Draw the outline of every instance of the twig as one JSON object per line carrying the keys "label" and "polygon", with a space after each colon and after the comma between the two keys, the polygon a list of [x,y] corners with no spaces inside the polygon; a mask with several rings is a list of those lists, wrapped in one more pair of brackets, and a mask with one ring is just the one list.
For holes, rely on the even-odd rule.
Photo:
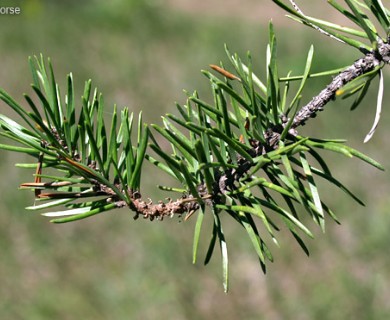
{"label": "twig", "polygon": [[390,44],[384,42],[380,39],[378,39],[378,50],[374,52],[369,52],[362,58],[355,61],[354,64],[347,68],[334,78],[331,83],[308,103],[298,111],[294,118],[292,126],[293,130],[299,126],[304,125],[305,121],[312,117],[315,117],[317,111],[322,111],[324,107],[330,100],[334,99],[336,93],[340,88],[358,77],[367,73],[373,70],[383,62],[388,64],[390,61]]}
{"label": "twig", "polygon": [[[310,26],[321,33],[329,37],[342,43],[346,43],[344,41],[330,34],[326,31],[310,22],[306,21],[304,23]],[[292,5],[297,12],[301,15],[305,17],[306,16],[303,12],[293,0],[289,0]]]}

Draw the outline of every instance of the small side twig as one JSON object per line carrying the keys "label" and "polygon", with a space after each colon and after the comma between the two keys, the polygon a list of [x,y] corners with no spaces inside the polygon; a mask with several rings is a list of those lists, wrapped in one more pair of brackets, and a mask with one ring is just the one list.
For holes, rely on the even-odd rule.
{"label": "small side twig", "polygon": [[[317,26],[309,22],[303,22],[306,24],[310,26],[321,33],[329,37],[342,43],[346,43],[344,41],[330,34],[324,30]],[[298,13],[303,16],[306,16],[296,3],[292,0],[289,0],[291,4]]]}

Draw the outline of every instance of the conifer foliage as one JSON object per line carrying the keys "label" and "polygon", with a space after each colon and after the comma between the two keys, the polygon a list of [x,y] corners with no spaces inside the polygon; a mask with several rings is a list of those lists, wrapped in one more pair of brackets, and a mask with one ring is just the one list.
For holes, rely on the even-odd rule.
{"label": "conifer foliage", "polygon": [[[315,73],[311,72],[314,49],[310,48],[302,74],[297,76],[278,74],[277,41],[273,26],[270,22],[266,62],[266,75],[254,75],[252,58],[249,53],[244,59],[226,49],[230,65],[210,65],[211,69],[203,72],[210,84],[213,101],[205,101],[195,92],[189,94],[184,105],[176,105],[177,113],[165,114],[161,124],[144,124],[141,114],[135,115],[126,108],[119,111],[115,107],[110,122],[103,121],[104,104],[101,93],[92,87],[91,81],[86,81],[81,101],[76,100],[72,73],[68,75],[65,91],[61,91],[56,82],[51,62],[42,57],[29,59],[33,81],[32,88],[36,97],[25,96],[26,106],[22,106],[1,88],[0,99],[21,117],[18,122],[0,113],[0,134],[11,142],[0,145],[1,149],[28,154],[34,159],[32,163],[17,164],[34,170],[34,181],[23,183],[20,188],[34,190],[36,202],[26,209],[42,212],[56,223],[76,221],[119,208],[127,207],[135,216],[155,220],[178,216],[195,219],[193,262],[197,260],[199,239],[202,235],[202,226],[205,215],[212,215],[213,227],[205,262],[209,261],[217,244],[221,248],[224,290],[228,289],[228,255],[226,238],[220,216],[227,215],[243,227],[264,271],[267,261],[273,261],[269,240],[278,245],[277,234],[282,225],[290,231],[293,237],[308,255],[305,238],[314,236],[301,219],[306,213],[324,231],[327,217],[337,222],[337,216],[322,199],[317,183],[322,178],[359,203],[364,204],[334,176],[322,156],[323,152],[335,152],[350,158],[357,157],[371,165],[383,170],[379,163],[345,144],[344,140],[308,137],[300,134],[300,127],[313,118],[334,98],[354,96],[353,109],[359,106],[375,77],[380,77],[375,122],[365,141],[371,138],[378,124],[382,107],[383,85],[382,69],[390,62],[390,48],[388,36],[390,25],[390,13],[379,0],[366,1],[346,0],[344,7],[335,1],[328,1],[330,5],[355,24],[357,28],[349,28],[305,15],[294,1],[273,0],[278,6],[287,11],[290,18],[312,28],[327,36],[361,52],[361,57],[346,68]],[[179,182],[182,187],[159,186],[175,195],[170,199],[153,203],[142,193],[141,176],[146,160]],[[331,80],[326,88],[308,102],[303,95],[304,87],[315,77],[326,77]],[[299,85],[294,92],[289,84],[297,81]],[[169,151],[162,147],[162,141],[170,146]]]}

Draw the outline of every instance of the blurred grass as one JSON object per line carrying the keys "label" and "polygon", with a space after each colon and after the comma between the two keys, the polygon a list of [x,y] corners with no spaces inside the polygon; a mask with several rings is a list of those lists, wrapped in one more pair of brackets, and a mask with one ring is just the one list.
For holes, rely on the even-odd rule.
{"label": "blurred grass", "polygon": [[[2,255],[0,266],[0,313],[3,319],[321,319],[383,319],[390,316],[390,307],[387,301],[390,285],[388,246],[390,219],[388,213],[388,172],[381,173],[358,161],[330,155],[334,174],[365,200],[367,206],[362,208],[328,186],[322,186],[322,191],[342,221],[341,227],[330,223],[324,235],[317,231],[315,240],[308,242],[312,257],[307,259],[287,233],[282,232],[281,249],[272,247],[277,261],[269,267],[268,276],[263,276],[243,230],[227,223],[226,232],[230,247],[231,273],[231,293],[223,295],[218,253],[209,267],[202,267],[203,255],[196,266],[191,265],[192,236],[194,220],[180,223],[177,219],[162,222],[134,221],[126,209],[69,225],[52,225],[45,219],[23,210],[33,201],[33,195],[25,191],[16,192],[17,185],[32,178],[32,172],[15,168],[13,164],[24,160],[18,155],[1,152],[0,248]],[[0,85],[20,101],[22,93],[29,90],[30,78],[27,63],[27,56],[42,53],[53,60],[58,82],[64,84],[66,74],[72,70],[80,95],[84,80],[91,78],[104,94],[109,116],[113,104],[126,105],[136,112],[143,110],[146,122],[158,122],[161,115],[174,110],[174,101],[184,102],[183,89],[197,89],[206,100],[209,96],[208,84],[199,71],[225,58],[223,43],[243,57],[247,50],[251,50],[259,75],[263,72],[268,19],[273,18],[277,31],[282,74],[293,68],[295,74],[302,70],[306,53],[311,43],[316,44],[315,71],[350,64],[358,55],[322,36],[288,20],[267,1],[249,1],[237,2],[240,14],[218,10],[218,2],[202,2],[202,11],[196,5],[176,6],[173,0],[168,7],[161,1],[61,1],[2,1],[2,5],[21,5],[21,16],[0,16],[0,38],[1,52]],[[372,142],[366,145],[361,143],[374,117],[375,87],[358,111],[350,113],[348,103],[337,101],[326,107],[326,111],[302,129],[304,133],[322,137],[347,138],[350,144],[380,161],[388,169],[386,127],[389,117],[385,107],[382,122]],[[153,194],[156,182],[153,170],[145,177],[145,194]],[[326,80],[318,80],[306,93],[306,101],[326,84]],[[307,1],[312,12],[324,18],[322,6]],[[203,235],[201,254],[205,252],[210,231],[206,226]],[[2,103],[1,112],[10,113]],[[257,10],[261,19],[255,19]]]}

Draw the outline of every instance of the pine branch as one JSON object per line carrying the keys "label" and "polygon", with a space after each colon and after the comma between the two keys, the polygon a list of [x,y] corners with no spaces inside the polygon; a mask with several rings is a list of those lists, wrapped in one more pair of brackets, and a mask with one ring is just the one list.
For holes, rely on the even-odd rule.
{"label": "pine branch", "polygon": [[[205,261],[210,261],[217,239],[221,249],[225,291],[228,286],[228,261],[226,240],[220,217],[223,211],[244,228],[264,270],[267,261],[274,261],[266,242],[268,237],[277,245],[276,233],[280,230],[278,224],[283,223],[303,250],[309,253],[301,236],[313,237],[312,231],[302,222],[300,212],[305,211],[324,232],[326,215],[338,223],[336,215],[323,201],[316,181],[320,178],[327,181],[362,205],[361,201],[332,175],[327,163],[319,154],[322,150],[335,152],[350,157],[354,156],[382,170],[382,166],[374,160],[344,144],[343,140],[318,139],[299,135],[297,130],[336,97],[357,95],[353,108],[360,104],[375,76],[381,76],[383,67],[390,63],[390,39],[383,40],[361,9],[370,10],[386,33],[390,27],[389,13],[379,1],[372,1],[371,7],[354,0],[345,1],[352,12],[332,2],[333,6],[356,24],[360,30],[349,28],[306,16],[293,0],[288,0],[292,8],[278,0],[272,0],[291,14],[293,19],[363,52],[364,56],[342,71],[327,70],[318,74],[310,73],[314,50],[310,48],[302,76],[279,77],[276,34],[270,23],[265,82],[255,75],[250,54],[245,62],[225,49],[234,71],[228,71],[223,64],[210,66],[222,79],[207,70],[203,72],[209,80],[214,100],[212,104],[202,100],[196,92],[189,94],[186,105],[177,105],[179,116],[168,114],[163,118],[163,126],[143,124],[141,113],[136,124],[132,113],[126,108],[118,115],[115,107],[110,126],[103,119],[103,99],[97,89],[92,90],[91,81],[86,82],[79,115],[75,107],[73,79],[71,73],[67,79],[67,94],[63,102],[50,60],[47,67],[43,57],[29,60],[33,78],[33,89],[37,96],[40,107],[29,96],[25,96],[31,111],[27,110],[0,88],[0,98],[24,120],[24,126],[0,114],[0,135],[12,140],[19,145],[0,144],[1,149],[29,154],[36,159],[35,163],[19,164],[23,167],[35,168],[35,181],[21,184],[21,188],[34,190],[38,204],[27,208],[31,210],[44,210],[61,206],[66,209],[42,213],[57,223],[75,221],[118,208],[128,207],[135,217],[155,220],[184,215],[185,220],[197,213],[194,236],[193,259],[195,263],[204,216],[206,212],[213,216],[213,231]],[[176,200],[169,198],[154,203],[147,197],[141,197],[141,175],[145,159],[180,183],[184,188],[161,187],[165,190],[180,193]],[[312,77],[335,75],[329,85],[304,106],[300,107],[302,91]],[[371,137],[379,121],[384,81],[380,81],[376,118],[372,129],[367,137]],[[291,98],[290,82],[299,80],[301,84]],[[172,147],[170,153],[159,145],[159,138]],[[52,176],[44,173],[47,167],[57,170],[58,175]],[[370,44],[353,39],[351,35],[369,40]],[[264,232],[257,230],[260,222]],[[152,157],[152,150],[158,157]]]}
{"label": "pine branch", "polygon": [[342,88],[354,80],[367,74],[375,70],[379,70],[379,68],[382,63],[389,64],[390,58],[390,43],[384,43],[382,39],[378,38],[378,49],[373,52],[368,52],[364,57],[357,60],[352,65],[341,72],[333,79],[331,83],[296,113],[290,126],[288,126],[288,121],[286,119],[282,127],[267,128],[267,134],[265,137],[269,142],[269,147],[274,148],[278,145],[280,138],[281,130],[287,127],[290,133],[296,136],[297,132],[296,130],[299,126],[303,126],[307,120],[316,116],[318,111],[323,111],[325,105],[335,99],[337,95],[342,93]]}
{"label": "pine branch", "polygon": [[389,63],[390,55],[390,46],[388,43],[384,43],[381,39],[378,39],[378,51],[367,53],[364,57],[359,59],[352,65],[343,71],[337,76],[333,80],[329,85],[316,96],[306,105],[302,109],[298,111],[294,118],[291,128],[295,129],[299,126],[303,125],[309,118],[313,118],[318,111],[322,111],[325,105],[329,102],[334,99],[338,91],[344,86],[360,76],[362,76],[372,71],[379,66],[382,62]]}

